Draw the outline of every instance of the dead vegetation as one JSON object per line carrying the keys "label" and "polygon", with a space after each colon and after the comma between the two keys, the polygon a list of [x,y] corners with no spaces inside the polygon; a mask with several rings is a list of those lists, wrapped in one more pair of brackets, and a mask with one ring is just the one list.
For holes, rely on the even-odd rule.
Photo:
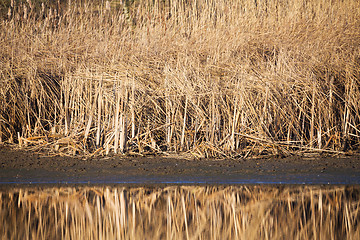
{"label": "dead vegetation", "polygon": [[49,188],[44,187],[30,188],[11,188],[0,191],[0,235],[4,239],[360,239],[360,196],[358,187],[329,186],[325,187],[313,186],[200,186],[170,186],[149,188],[139,187],[72,187]]}
{"label": "dead vegetation", "polygon": [[62,154],[84,154],[89,155],[125,152],[135,154],[190,151],[197,158],[216,156],[237,157],[266,154],[285,155],[295,152],[313,151],[335,153],[358,150],[360,133],[359,91],[360,61],[360,2],[351,0],[338,1],[312,0],[278,1],[228,0],[164,1],[103,1],[103,4],[71,2],[48,6],[32,0],[22,3],[11,1],[0,21],[0,142],[18,143],[21,147],[30,146]]}

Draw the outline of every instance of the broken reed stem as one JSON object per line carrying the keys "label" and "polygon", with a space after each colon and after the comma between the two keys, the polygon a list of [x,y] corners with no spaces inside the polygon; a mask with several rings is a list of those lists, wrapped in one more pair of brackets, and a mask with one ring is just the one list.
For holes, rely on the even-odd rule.
{"label": "broken reed stem", "polygon": [[121,113],[120,118],[120,140],[119,142],[121,154],[122,152],[123,154],[126,148],[127,136],[127,129],[126,118],[123,113]]}
{"label": "broken reed stem", "polygon": [[187,113],[188,103],[188,99],[186,96],[185,104],[184,113],[183,124],[181,137],[181,141],[180,146],[181,144],[181,150],[184,150],[183,145],[184,145],[185,135],[186,123]]}
{"label": "broken reed stem", "polygon": [[131,114],[131,138],[134,139],[135,137],[135,80],[133,76],[132,78],[132,82],[131,87],[132,85],[131,92],[131,100],[130,104]]}
{"label": "broken reed stem", "polygon": [[315,83],[312,88],[311,106],[311,112],[310,129],[310,148],[313,148],[314,140],[314,128],[315,112],[315,92],[316,94],[315,86],[316,88]]}
{"label": "broken reed stem", "polygon": [[97,93],[98,99],[98,110],[97,114],[98,116],[97,123],[96,140],[96,147],[99,148],[100,144],[101,125],[102,113],[102,100],[103,102],[102,95],[102,78],[99,83],[98,90],[98,95]]}

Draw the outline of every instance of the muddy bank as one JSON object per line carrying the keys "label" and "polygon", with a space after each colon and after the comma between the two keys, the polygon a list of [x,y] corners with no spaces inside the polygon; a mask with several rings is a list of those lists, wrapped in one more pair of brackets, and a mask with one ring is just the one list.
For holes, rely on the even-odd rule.
{"label": "muddy bank", "polygon": [[158,184],[162,183],[197,184],[245,184],[260,183],[279,184],[283,183],[290,184],[360,184],[360,156],[352,156],[330,157],[314,155],[305,157],[293,156],[285,158],[241,159],[234,160],[230,159],[221,160],[209,159],[197,160],[186,154],[180,155],[153,156],[141,157],[125,157],[120,155],[114,156],[91,158],[87,159],[56,156],[52,156],[21,150],[14,150],[7,146],[0,146],[0,184],[19,183],[23,184],[50,183],[108,183],[125,183]]}

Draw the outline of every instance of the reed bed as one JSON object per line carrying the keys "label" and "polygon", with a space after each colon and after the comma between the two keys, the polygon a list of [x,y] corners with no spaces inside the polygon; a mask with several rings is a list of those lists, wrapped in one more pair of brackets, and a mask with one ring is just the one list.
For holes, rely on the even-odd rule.
{"label": "reed bed", "polygon": [[352,0],[337,1],[313,0],[236,1],[214,0],[177,1],[173,0],[136,1],[62,2],[51,5],[29,0],[25,2],[11,1],[1,4],[0,41],[0,142],[18,143],[20,147],[31,146],[62,154],[84,154],[88,155],[118,153],[138,154],[187,151],[197,158],[218,156],[231,157],[245,157],[264,154],[286,155],[295,152],[314,151],[336,153],[359,150],[360,137],[360,89],[359,85],[360,67],[360,2]]}
{"label": "reed bed", "polygon": [[360,239],[360,202],[359,187],[285,186],[171,186],[167,187],[105,187],[13,188],[0,191],[0,236],[4,239]]}

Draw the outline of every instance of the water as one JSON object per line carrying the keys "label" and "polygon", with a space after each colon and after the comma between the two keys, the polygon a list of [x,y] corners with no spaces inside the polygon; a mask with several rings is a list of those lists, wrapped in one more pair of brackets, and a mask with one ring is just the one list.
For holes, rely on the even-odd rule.
{"label": "water", "polygon": [[[7,175],[0,175],[0,184],[76,184],[211,184],[298,184],[324,184],[337,185],[346,184],[355,185],[360,184],[360,175],[356,172],[336,171],[328,173],[293,173],[271,174],[268,173],[258,174],[251,173],[247,174],[225,174],[207,175],[203,174],[193,175],[181,175],[177,174],[169,175],[161,175],[156,173],[145,175],[134,175],[130,174],[126,175],[106,174],[87,173],[78,175],[47,171],[43,170],[39,171],[35,170],[7,170]],[[13,171],[13,173],[8,172]]]}
{"label": "water", "polygon": [[90,170],[76,174],[72,172],[22,168],[24,169],[0,169],[0,239],[267,239],[360,239],[360,176],[356,168],[339,168],[334,170],[329,169],[325,172],[314,170],[289,171],[282,167],[280,172],[273,173],[269,171],[260,172],[256,169],[252,171],[201,171],[197,174],[165,174],[151,169],[148,174],[139,174],[122,169],[123,174],[116,174],[116,170],[106,173]]}
{"label": "water", "polygon": [[112,187],[105,186],[47,187],[43,186],[31,187],[7,187],[0,189],[0,233],[1,239],[162,239],[322,239],[360,239],[360,186],[278,186],[269,185],[233,186],[188,186],[134,187],[117,185]]}

